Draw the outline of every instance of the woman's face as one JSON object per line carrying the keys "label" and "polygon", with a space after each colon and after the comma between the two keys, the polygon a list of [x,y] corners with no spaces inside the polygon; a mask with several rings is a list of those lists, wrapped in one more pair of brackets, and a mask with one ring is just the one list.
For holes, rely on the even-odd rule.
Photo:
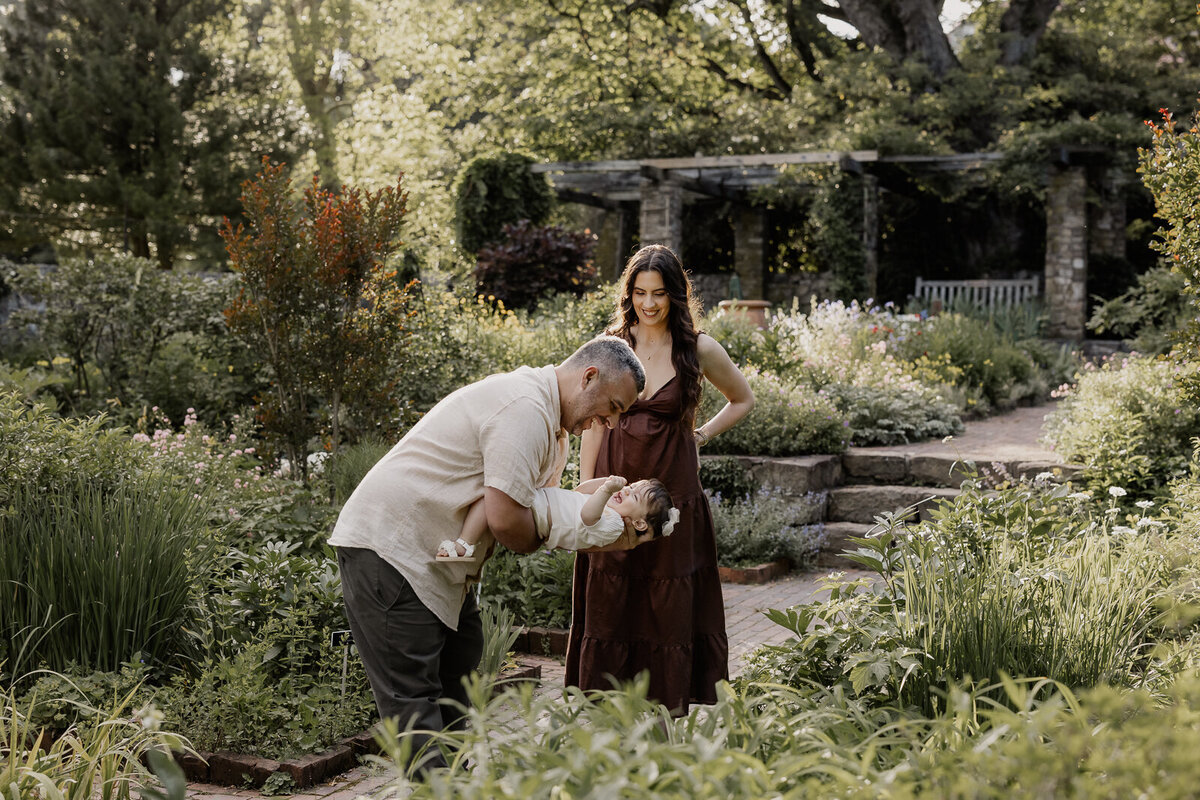
{"label": "woman's face", "polygon": [[644,269],[636,275],[631,294],[631,301],[640,325],[651,327],[666,325],[670,310],[670,300],[659,272],[651,269]]}

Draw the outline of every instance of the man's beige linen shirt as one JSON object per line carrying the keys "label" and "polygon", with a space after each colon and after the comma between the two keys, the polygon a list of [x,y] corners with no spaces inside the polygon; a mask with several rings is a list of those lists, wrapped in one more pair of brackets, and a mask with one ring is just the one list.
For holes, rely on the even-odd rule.
{"label": "man's beige linen shirt", "polygon": [[455,391],[433,407],[368,473],[345,504],[328,543],[333,546],[371,549],[404,576],[424,605],[451,629],[457,630],[467,576],[478,568],[470,562],[437,562],[434,557],[440,541],[458,538],[468,507],[483,496],[485,486],[498,489],[523,506],[532,506],[535,488],[559,481],[563,465],[557,438],[560,427],[560,399],[554,366],[537,368],[523,367],[509,373],[494,375]]}

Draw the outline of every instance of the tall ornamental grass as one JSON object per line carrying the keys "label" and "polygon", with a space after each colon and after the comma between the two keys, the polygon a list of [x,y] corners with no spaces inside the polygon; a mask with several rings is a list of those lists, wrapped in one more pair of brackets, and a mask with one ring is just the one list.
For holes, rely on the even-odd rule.
{"label": "tall ornamental grass", "polygon": [[996,681],[1004,675],[1043,676],[1071,687],[1090,687],[1111,682],[1126,683],[1157,612],[1155,604],[1161,592],[1153,579],[1158,557],[1142,542],[1130,542],[1123,550],[1115,547],[1110,536],[1100,534],[1067,541],[1044,558],[1029,562],[1018,544],[1006,539],[975,557],[918,537],[902,545],[896,608],[901,636],[921,652],[924,666],[904,688],[904,696],[921,705],[936,704],[948,683],[969,679]]}
{"label": "tall ornamental grass", "polygon": [[[811,685],[800,688],[740,681],[719,685],[717,702],[676,720],[645,699],[645,681],[586,696],[577,691],[536,695],[527,685],[488,699],[489,685],[480,681],[472,688],[476,703],[465,731],[435,733],[432,746],[443,748],[449,767],[412,779],[401,768],[382,796],[418,799],[635,797],[653,800],[851,798],[897,800],[928,798],[1089,797],[1120,798],[1138,796],[1181,798],[1194,796],[1200,765],[1194,755],[1200,744],[1200,681],[1185,675],[1159,704],[1144,692],[1122,692],[1106,687],[1079,694],[1045,679],[1005,679],[994,685],[953,686],[946,692],[945,712],[930,716],[896,706],[871,708],[834,689]],[[403,765],[412,751],[413,736],[390,727],[379,735],[388,762]]]}
{"label": "tall ornamental grass", "polygon": [[[37,696],[20,703],[9,689],[0,688],[0,775],[0,797],[11,800],[128,800],[134,796],[147,800],[182,800],[186,791],[186,778],[167,753],[170,749],[188,749],[185,739],[159,730],[161,714],[150,705],[130,712],[132,694],[113,699],[109,707],[84,709],[93,720],[86,728],[73,726],[54,735],[30,722],[39,715]],[[144,765],[151,764],[154,774]]]}
{"label": "tall ornamental grass", "polygon": [[763,647],[750,658],[746,674],[755,680],[834,686],[869,703],[911,705],[931,714],[943,710],[946,694],[954,684],[999,684],[1005,676],[1050,679],[1076,690],[1110,682],[1131,685],[1148,680],[1158,668],[1149,664],[1174,568],[1160,552],[1159,521],[1142,517],[1131,525],[1117,524],[1118,508],[1042,479],[989,493],[970,482],[954,505],[941,509],[931,523],[912,525],[888,517],[871,536],[855,540],[858,549],[847,555],[877,575],[872,579],[832,580],[828,599],[767,614],[795,635],[788,643]]}
{"label": "tall ornamental grass", "polygon": [[188,648],[194,589],[205,565],[204,546],[207,510],[202,500],[167,477],[145,472],[107,490],[82,479],[45,490],[19,485],[11,494],[9,512],[0,517],[0,637],[10,642],[29,639],[24,655],[27,663],[61,671],[73,663],[86,670],[117,670],[123,662],[139,658],[158,664],[175,663]]}

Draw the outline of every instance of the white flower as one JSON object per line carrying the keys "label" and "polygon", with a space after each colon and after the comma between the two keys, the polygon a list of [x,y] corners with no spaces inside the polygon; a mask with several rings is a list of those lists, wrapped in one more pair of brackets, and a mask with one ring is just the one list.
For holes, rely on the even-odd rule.
{"label": "white flower", "polygon": [[1154,504],[1154,502],[1150,500],[1140,500],[1134,504],[1139,508],[1145,510],[1151,508]]}
{"label": "white flower", "polygon": [[1112,486],[1107,489],[1109,495],[1115,498],[1126,496],[1127,492],[1124,488],[1116,486]]}
{"label": "white flower", "polygon": [[155,731],[159,730],[164,719],[164,713],[152,704],[148,704],[143,706],[134,713],[134,719],[144,730],[151,731]]}
{"label": "white flower", "polygon": [[1086,500],[1091,498],[1091,491],[1081,491],[1079,492],[1075,492],[1067,496],[1071,499],[1080,500]]}
{"label": "white flower", "polygon": [[1035,481],[1040,482],[1044,482],[1052,480],[1054,477],[1053,473],[1047,471],[1036,474]]}

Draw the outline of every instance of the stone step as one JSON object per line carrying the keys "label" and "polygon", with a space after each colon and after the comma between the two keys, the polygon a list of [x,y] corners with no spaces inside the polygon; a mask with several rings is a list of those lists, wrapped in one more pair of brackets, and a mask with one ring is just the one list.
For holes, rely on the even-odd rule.
{"label": "stone step", "polygon": [[891,449],[852,448],[842,455],[822,455],[781,458],[750,456],[736,457],[760,485],[780,488],[787,493],[799,496],[809,492],[825,491],[847,484],[907,485],[956,488],[968,477],[996,478],[998,483],[1007,478],[1032,477],[1048,472],[1064,480],[1073,477],[1080,466],[1033,460],[984,461],[960,460],[950,455],[925,455],[897,453]]}
{"label": "stone step", "polygon": [[929,512],[939,500],[951,500],[961,492],[957,489],[919,486],[883,485],[852,485],[835,488],[830,491],[826,518],[828,522],[874,523],[875,517],[887,513],[899,513],[911,506],[915,506],[920,519],[927,519]]}
{"label": "stone step", "polygon": [[887,484],[907,484],[942,487],[958,487],[966,478],[987,476],[1001,479],[1026,477],[1033,478],[1039,474],[1049,472],[1063,479],[1070,478],[1081,468],[1077,465],[1065,465],[1058,462],[1020,459],[991,461],[977,460],[948,455],[904,454],[889,449],[851,448],[842,456],[842,471],[845,482]]}
{"label": "stone step", "polygon": [[738,460],[761,486],[777,487],[790,494],[802,495],[808,492],[820,492],[841,485],[843,481],[842,460],[841,455],[813,455],[782,458],[750,456],[737,456]]}
{"label": "stone step", "polygon": [[842,522],[826,522],[823,527],[825,539],[815,561],[816,566],[826,568],[849,569],[861,569],[862,565],[845,558],[842,552],[857,549],[848,539],[853,538],[863,538],[876,529],[876,525],[872,523]]}

